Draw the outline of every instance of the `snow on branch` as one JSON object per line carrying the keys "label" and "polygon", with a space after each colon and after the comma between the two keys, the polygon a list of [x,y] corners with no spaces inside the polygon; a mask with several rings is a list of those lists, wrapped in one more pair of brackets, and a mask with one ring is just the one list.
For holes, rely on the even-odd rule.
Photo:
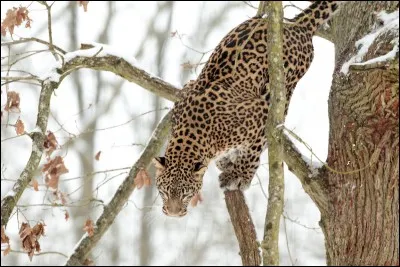
{"label": "snow on branch", "polygon": [[[367,69],[372,67],[371,66],[379,65],[379,66],[390,60],[394,58],[397,54],[399,50],[398,46],[399,44],[399,10],[389,13],[384,12],[386,11],[381,11],[377,16],[378,20],[383,24],[381,26],[377,26],[373,31],[362,38],[355,43],[357,49],[357,53],[346,62],[342,65],[341,72],[346,75],[350,68],[363,70],[364,68],[360,67],[365,65]],[[368,52],[371,46],[378,38],[384,34],[389,32],[395,34],[395,37],[392,42],[394,46],[392,50],[385,55],[360,63]],[[378,63],[383,62],[382,64]]]}

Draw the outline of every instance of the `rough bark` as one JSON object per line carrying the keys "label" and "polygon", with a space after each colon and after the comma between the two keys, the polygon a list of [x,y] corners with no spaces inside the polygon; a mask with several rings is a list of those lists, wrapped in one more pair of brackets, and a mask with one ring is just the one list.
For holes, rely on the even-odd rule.
{"label": "rough bark", "polygon": [[240,254],[242,261],[243,266],[259,266],[261,263],[261,259],[259,251],[259,246],[257,242],[257,238],[255,228],[247,205],[242,191],[238,190],[232,191],[224,191],[226,204],[234,229],[236,236],[238,240],[240,250]]}
{"label": "rough bark", "polygon": [[[328,265],[399,265],[399,210],[398,193],[399,171],[399,113],[398,109],[399,97],[398,53],[394,59],[376,68],[369,66],[362,68],[351,68],[347,76],[340,72],[340,68],[356,51],[355,42],[370,32],[378,22],[375,13],[385,9],[389,13],[398,9],[398,2],[382,1],[372,1],[370,2],[350,2],[345,4],[334,21],[333,31],[336,48],[336,67],[329,102],[330,135],[329,140],[329,150],[327,164],[339,172],[326,172],[325,178],[327,193],[327,210],[322,212],[321,225],[324,232]],[[383,35],[374,41],[363,61],[378,57],[392,50],[393,46],[391,42],[397,36],[393,33]],[[362,170],[347,174],[339,173],[357,170]]]}
{"label": "rough bark", "polygon": [[267,4],[268,17],[266,18],[268,27],[267,32],[268,69],[270,80],[269,84],[271,92],[271,106],[265,128],[268,144],[269,181],[268,192],[268,203],[264,229],[264,237],[261,246],[262,248],[263,266],[279,266],[279,243],[280,219],[283,211],[284,191],[283,147],[281,140],[282,134],[282,128],[277,126],[283,124],[285,119],[286,92],[283,59],[283,25],[282,21],[283,17],[283,9],[281,1],[275,1]]}

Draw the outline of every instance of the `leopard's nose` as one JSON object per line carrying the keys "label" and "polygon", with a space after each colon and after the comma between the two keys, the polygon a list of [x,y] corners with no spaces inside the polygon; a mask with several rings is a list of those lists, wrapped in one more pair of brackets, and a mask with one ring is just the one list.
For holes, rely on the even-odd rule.
{"label": "leopard's nose", "polygon": [[183,216],[187,213],[186,210],[187,209],[184,209],[181,201],[180,200],[176,200],[170,199],[165,203],[165,211],[166,215],[175,217],[179,217]]}

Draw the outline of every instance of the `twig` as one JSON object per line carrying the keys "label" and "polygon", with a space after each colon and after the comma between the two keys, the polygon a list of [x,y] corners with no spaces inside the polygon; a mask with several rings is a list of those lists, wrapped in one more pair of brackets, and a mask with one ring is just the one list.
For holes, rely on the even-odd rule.
{"label": "twig", "polygon": [[52,32],[52,23],[51,12],[51,8],[54,3],[54,2],[50,5],[48,5],[46,1],[37,1],[46,7],[47,11],[48,26],[49,42],[49,48],[57,62],[59,59],[57,55],[54,50]]}
{"label": "twig", "polygon": [[268,2],[267,32],[268,70],[270,79],[269,84],[271,95],[271,105],[266,124],[266,128],[268,147],[268,154],[269,172],[268,203],[264,229],[264,238],[261,244],[263,261],[264,266],[279,266],[279,241],[280,219],[283,211],[284,195],[284,180],[283,157],[283,146],[279,139],[282,131],[277,125],[283,124],[285,119],[286,92],[283,60],[283,9],[281,1]]}
{"label": "twig", "polygon": [[294,264],[291,253],[289,245],[289,243],[287,229],[286,223],[286,219],[284,216],[284,222],[283,224],[285,233],[286,245],[290,261],[291,261],[292,266],[294,266]]}
{"label": "twig", "polygon": [[[40,256],[52,254],[63,256],[63,257],[68,258],[68,256],[60,252],[54,251],[48,251],[46,252],[34,253],[35,256]],[[11,249],[9,252],[14,253],[26,254],[28,253],[24,251],[14,250]],[[2,249],[1,252],[6,251]]]}
{"label": "twig", "polygon": [[2,41],[1,46],[15,45],[30,42],[37,42],[45,45],[50,48],[51,47],[52,47],[57,50],[62,54],[66,54],[66,51],[55,45],[43,40],[33,37],[29,37],[31,38],[22,38],[18,40],[7,42],[3,42]]}

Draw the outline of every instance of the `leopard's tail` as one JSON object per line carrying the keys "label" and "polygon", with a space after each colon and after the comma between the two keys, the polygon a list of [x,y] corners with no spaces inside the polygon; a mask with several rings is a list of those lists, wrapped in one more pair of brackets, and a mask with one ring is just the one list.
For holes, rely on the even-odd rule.
{"label": "leopard's tail", "polygon": [[341,1],[314,1],[309,7],[304,10],[294,18],[289,20],[297,24],[305,26],[314,33],[323,24],[329,20],[332,16],[338,9]]}

